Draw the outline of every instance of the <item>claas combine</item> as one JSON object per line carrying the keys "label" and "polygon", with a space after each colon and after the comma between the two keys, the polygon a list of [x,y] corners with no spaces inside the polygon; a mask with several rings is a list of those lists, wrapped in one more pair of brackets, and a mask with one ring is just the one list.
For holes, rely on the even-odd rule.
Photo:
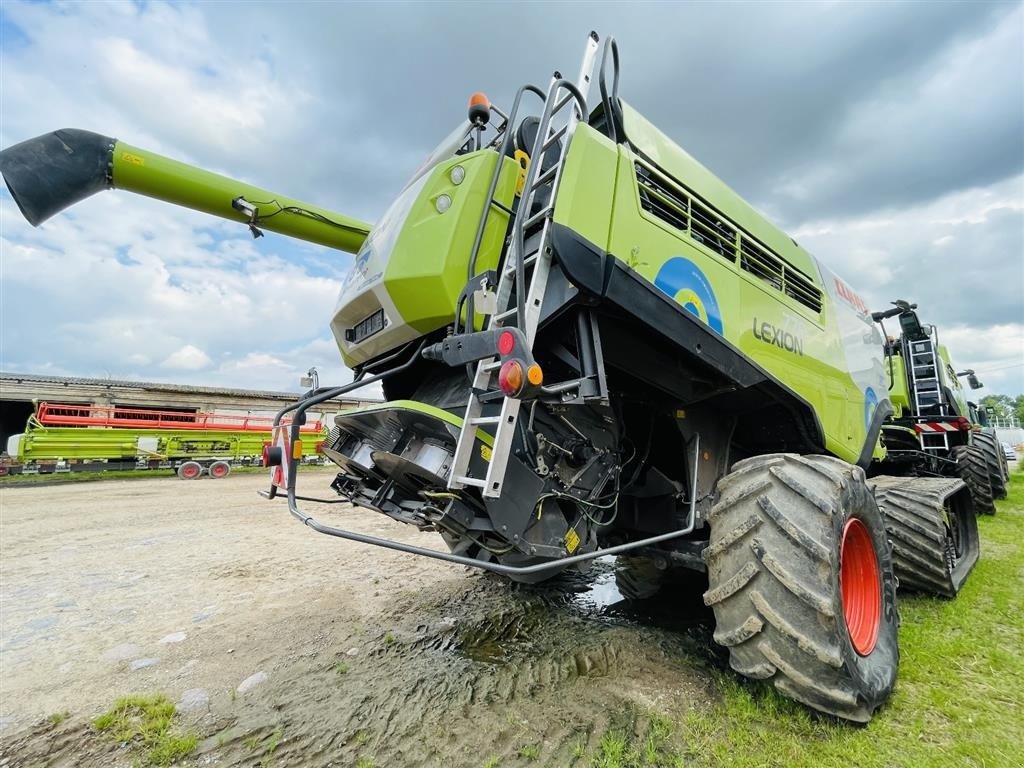
{"label": "claas combine", "polygon": [[[418,168],[375,226],[195,168],[97,134],[65,129],[18,144],[0,154],[0,168],[20,209],[33,225],[94,191],[119,187],[240,222],[258,236],[264,228],[356,254],[329,325],[354,383],[315,391],[282,412],[266,460],[273,474],[267,497],[284,497],[292,515],[321,533],[492,571],[519,581],[540,581],[600,556],[620,554],[707,573],[704,600],[715,611],[715,641],[728,648],[732,668],[822,712],[863,723],[891,693],[898,671],[896,582],[907,561],[929,573],[913,587],[952,596],[977,558],[974,511],[964,482],[886,460],[881,434],[892,413],[884,335],[856,291],[761,215],[619,96],[619,57],[615,41],[590,34],[576,79],[555,72],[547,86],[523,85],[506,109],[475,93],[462,120]],[[361,534],[316,519],[303,509],[296,450],[306,411],[353,388],[379,382],[387,401],[338,415],[323,450],[340,467],[328,501],[347,501],[441,536],[448,552]],[[911,528],[894,553],[886,526],[889,516]]]}
{"label": "claas combine", "polygon": [[898,317],[900,335],[886,337],[885,355],[893,414],[883,427],[883,441],[887,449],[885,459],[880,465],[883,470],[904,474],[909,467],[922,474],[962,477],[968,485],[977,513],[995,513],[994,499],[1006,498],[1009,469],[994,429],[987,426],[985,412],[967,399],[967,393],[962,378],[972,390],[983,387],[973,370],[956,371],[946,346],[940,342],[938,328],[921,322],[916,311],[918,305],[897,299],[891,309],[873,313],[873,318],[880,323],[891,317]]}

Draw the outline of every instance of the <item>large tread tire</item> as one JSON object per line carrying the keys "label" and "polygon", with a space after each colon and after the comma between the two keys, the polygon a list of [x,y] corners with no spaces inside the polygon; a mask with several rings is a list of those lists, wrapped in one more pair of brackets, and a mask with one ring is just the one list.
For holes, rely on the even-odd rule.
{"label": "large tread tire", "polygon": [[957,473],[966,484],[970,490],[974,505],[975,512],[979,514],[995,514],[995,507],[987,463],[983,454],[979,447],[975,445],[953,447],[952,456],[957,465]]}
{"label": "large tread tire", "polygon": [[993,499],[1004,499],[1008,496],[1006,487],[1007,475],[1005,468],[1005,456],[995,435],[986,431],[974,433],[974,444],[979,448],[985,459],[988,470]]}
{"label": "large tread tire", "polygon": [[869,484],[874,486],[876,499],[890,537],[894,570],[901,590],[906,589],[952,598],[957,595],[979,558],[980,548],[978,528],[970,493],[964,482],[958,479],[877,476],[870,479]]}
{"label": "large tread tire", "polygon": [[[856,722],[868,722],[876,708],[888,698],[895,684],[898,664],[896,585],[886,531],[863,470],[833,457],[772,454],[740,461],[718,484],[718,497],[710,512],[711,538],[703,556],[708,566],[709,587],[703,601],[713,608],[716,620],[715,641],[729,649],[731,668],[748,677],[769,680],[779,692],[821,712]],[[842,598],[840,553],[845,531],[855,518],[862,523],[877,563],[877,637],[863,656],[855,650]]]}

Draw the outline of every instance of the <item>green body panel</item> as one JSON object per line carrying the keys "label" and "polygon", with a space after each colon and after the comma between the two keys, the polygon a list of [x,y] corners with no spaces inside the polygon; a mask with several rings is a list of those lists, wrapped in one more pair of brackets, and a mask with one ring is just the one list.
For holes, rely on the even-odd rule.
{"label": "green body panel", "polygon": [[969,417],[970,413],[965,390],[962,382],[956,375],[947,347],[940,343],[937,347],[939,362],[939,369],[940,382],[952,396],[953,401],[952,405],[957,415]]}
{"label": "green body panel", "polygon": [[910,404],[909,389],[905,365],[902,356],[892,355],[887,361],[891,360],[892,368],[892,380],[889,389],[889,395],[893,408],[892,419],[899,419],[912,412]]}
{"label": "green body panel", "polygon": [[813,276],[816,272],[814,258],[797,244],[786,234],[759,213],[727,185],[630,106],[622,103],[625,132],[631,144],[641,153],[677,179],[682,181],[701,198],[711,203],[734,223],[806,274]]}
{"label": "green body panel", "polygon": [[[822,309],[818,313],[740,266],[740,260],[730,261],[678,229],[642,209],[634,164],[643,159],[626,146],[616,146],[589,126],[579,126],[571,144],[554,218],[625,262],[644,278],[665,290],[661,276],[668,262],[679,257],[693,264],[706,282],[714,303],[702,301],[686,289],[672,296],[744,353],[810,403],[822,424],[828,450],[846,461],[856,462],[864,446],[874,405],[865,401],[868,385],[877,399],[886,397],[881,361],[882,339],[873,337],[873,326],[854,294],[844,303],[833,297],[838,280],[703,167],[630,109],[626,108],[626,134],[684,188],[675,191],[714,208],[745,237],[753,234],[756,245],[767,246],[806,277],[821,291]],[[765,341],[778,329],[784,329],[789,348]],[[872,453],[880,458],[885,452],[876,440]],[[612,223],[604,237],[606,221]]]}
{"label": "green body panel", "polygon": [[115,187],[239,222],[249,222],[248,217],[232,207],[232,200],[240,196],[258,207],[255,224],[264,229],[352,253],[358,252],[370,229],[369,224],[171,159],[118,141],[114,147],[112,177]]}
{"label": "green body panel", "polygon": [[[69,460],[74,461],[92,460],[151,459],[170,460],[192,458],[222,458],[226,460],[257,457],[262,454],[263,444],[271,442],[271,432],[253,432],[188,430],[54,427],[30,427],[26,432],[11,439],[17,441],[16,459],[21,462]],[[303,433],[303,456],[315,456],[317,444],[325,435],[318,433]]]}
{"label": "green body panel", "polygon": [[[487,205],[487,194],[498,157],[494,151],[482,150],[448,159],[408,186],[372,230],[356,258],[355,266],[344,284],[331,327],[345,363],[351,368],[410,340],[452,324],[458,297],[469,279],[468,264],[479,223]],[[508,225],[508,214],[493,206],[487,221],[475,267],[476,274],[497,266]],[[512,206],[519,169],[513,159],[505,158],[494,197],[502,206]],[[387,321],[383,329],[356,344],[345,338],[346,331],[382,308]],[[466,172],[462,182],[455,185],[450,174],[457,165]],[[442,194],[450,199],[450,208],[439,213],[436,202]],[[478,315],[476,321],[478,328],[483,318]]]}

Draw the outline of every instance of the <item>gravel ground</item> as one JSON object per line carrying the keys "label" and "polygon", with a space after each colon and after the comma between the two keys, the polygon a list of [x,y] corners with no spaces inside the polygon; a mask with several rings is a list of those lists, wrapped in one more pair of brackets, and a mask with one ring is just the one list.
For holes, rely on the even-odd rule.
{"label": "gravel ground", "polygon": [[[483,765],[492,755],[502,764],[567,765],[619,713],[653,705],[664,711],[707,700],[709,683],[698,667],[714,657],[697,585],[673,591],[675,604],[621,601],[611,561],[536,587],[524,587],[459,567],[321,536],[292,519],[281,504],[256,497],[266,478],[252,474],[189,482],[166,478],[0,489],[0,766],[132,765],[139,757],[95,733],[89,723],[122,695],[163,693],[178,703],[183,723],[201,738],[197,751],[186,762],[204,765],[312,765]],[[349,505],[308,505],[322,519],[357,530],[440,549],[441,539]],[[327,487],[331,473],[307,471],[304,492]],[[59,723],[49,722],[55,712],[69,715]]]}

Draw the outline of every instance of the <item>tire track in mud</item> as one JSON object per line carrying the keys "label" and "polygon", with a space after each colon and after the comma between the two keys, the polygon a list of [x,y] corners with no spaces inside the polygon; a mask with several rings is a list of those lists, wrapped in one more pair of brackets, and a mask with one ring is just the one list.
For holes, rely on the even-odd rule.
{"label": "tire track in mud", "polygon": [[[468,585],[428,601],[406,598],[383,615],[362,641],[370,650],[350,658],[341,647],[329,647],[297,660],[287,683],[276,683],[263,700],[240,707],[227,730],[230,740],[209,738],[202,748],[227,766],[249,764],[253,736],[265,741],[275,732],[282,736],[273,753],[274,765],[353,765],[360,756],[372,759],[376,765],[481,765],[491,756],[516,763],[518,750],[528,743],[541,743],[541,764],[569,764],[578,744],[595,741],[614,713],[629,705],[684,708],[692,700],[705,701],[710,697],[707,678],[693,669],[702,659],[714,661],[704,612],[692,604],[692,595],[677,595],[679,614],[663,604],[673,597],[658,597],[661,623],[636,615],[646,601],[601,604],[585,581],[607,586],[611,568],[606,563],[587,576],[567,575],[550,584],[529,587],[513,585],[493,577],[470,576]],[[338,661],[350,665],[345,675],[334,671]]]}

